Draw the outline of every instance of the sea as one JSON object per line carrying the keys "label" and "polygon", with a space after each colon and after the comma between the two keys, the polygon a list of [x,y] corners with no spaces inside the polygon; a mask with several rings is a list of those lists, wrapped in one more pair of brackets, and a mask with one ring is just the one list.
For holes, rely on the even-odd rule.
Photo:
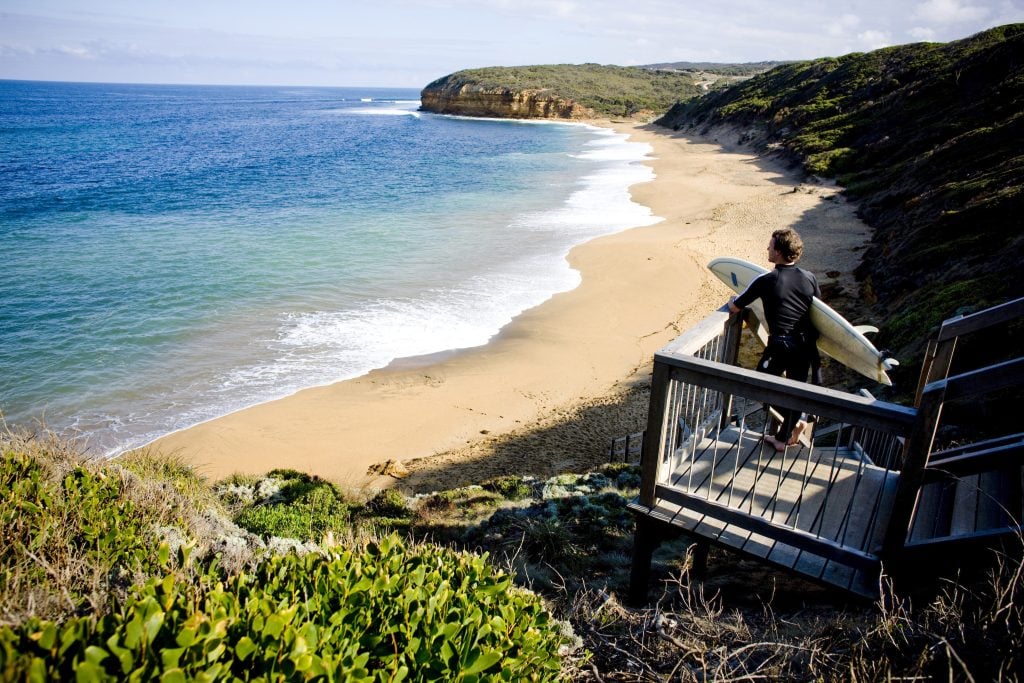
{"label": "sea", "polygon": [[629,197],[628,186],[652,179],[649,145],[628,141],[624,135],[585,124],[478,119],[436,115],[420,111],[419,92],[415,89],[140,85],[0,81],[0,413],[8,428],[56,432],[93,454],[110,456],[204,421],[311,387],[354,378],[401,359],[485,345],[514,317],[581,282],[565,258],[572,247],[594,238],[660,220]]}

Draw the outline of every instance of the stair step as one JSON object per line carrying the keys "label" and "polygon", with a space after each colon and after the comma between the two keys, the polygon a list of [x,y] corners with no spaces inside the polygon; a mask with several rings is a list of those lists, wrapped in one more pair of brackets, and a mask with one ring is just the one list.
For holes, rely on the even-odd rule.
{"label": "stair step", "polygon": [[954,495],[956,488],[956,481],[935,481],[922,487],[916,508],[914,519],[909,536],[910,541],[914,541],[946,536],[950,534],[950,524],[954,506]]}

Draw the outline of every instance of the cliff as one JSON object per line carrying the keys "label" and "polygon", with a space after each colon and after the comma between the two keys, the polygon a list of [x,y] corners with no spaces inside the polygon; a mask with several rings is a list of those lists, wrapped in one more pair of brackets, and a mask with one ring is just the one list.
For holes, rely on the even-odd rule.
{"label": "cliff", "polygon": [[503,87],[489,87],[467,82],[456,77],[447,77],[431,84],[421,92],[421,103],[424,110],[436,113],[470,116],[524,119],[529,118],[560,119],[577,119],[594,118],[594,110],[581,106],[573,100],[560,97],[549,89],[515,90]]}
{"label": "cliff", "polygon": [[666,110],[674,103],[702,93],[697,75],[689,72],[661,71],[643,68],[585,64],[581,65],[546,65],[519,67],[494,67],[459,71],[434,81],[421,91],[422,109],[433,113],[509,118],[580,119],[599,117],[628,117],[647,120]]}

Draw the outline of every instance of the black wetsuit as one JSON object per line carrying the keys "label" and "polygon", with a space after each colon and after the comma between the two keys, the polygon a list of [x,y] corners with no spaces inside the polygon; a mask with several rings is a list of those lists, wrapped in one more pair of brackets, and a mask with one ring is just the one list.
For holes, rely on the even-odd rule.
{"label": "black wetsuit", "polygon": [[[821,297],[820,288],[813,273],[792,265],[776,265],[776,269],[758,277],[734,301],[735,306],[742,309],[759,298],[762,302],[769,333],[768,345],[758,364],[758,370],[800,381],[807,381],[809,373],[813,370],[812,382],[820,383],[819,371],[820,361],[816,346],[817,334],[810,321],[809,312],[813,296]],[[776,437],[782,441],[787,441],[799,417],[799,411],[780,410],[784,418]]]}

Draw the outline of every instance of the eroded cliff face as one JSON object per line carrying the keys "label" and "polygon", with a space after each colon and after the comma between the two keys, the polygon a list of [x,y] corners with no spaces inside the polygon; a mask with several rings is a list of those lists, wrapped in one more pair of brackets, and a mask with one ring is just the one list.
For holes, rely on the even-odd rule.
{"label": "eroded cliff face", "polygon": [[582,106],[571,100],[562,99],[545,90],[527,90],[517,91],[504,88],[485,88],[478,85],[456,82],[432,83],[421,91],[421,109],[435,113],[470,116],[508,118],[577,119],[595,118],[595,113],[590,109]]}

